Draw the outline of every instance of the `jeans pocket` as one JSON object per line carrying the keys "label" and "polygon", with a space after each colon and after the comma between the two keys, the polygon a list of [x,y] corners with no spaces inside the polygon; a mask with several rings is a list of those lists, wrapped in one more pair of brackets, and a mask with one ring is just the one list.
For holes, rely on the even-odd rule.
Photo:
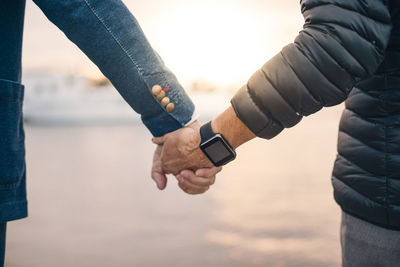
{"label": "jeans pocket", "polygon": [[24,86],[15,82],[4,80],[0,80],[0,190],[5,190],[12,189],[18,186],[25,173],[25,156],[24,135],[22,111],[22,107],[24,92]]}

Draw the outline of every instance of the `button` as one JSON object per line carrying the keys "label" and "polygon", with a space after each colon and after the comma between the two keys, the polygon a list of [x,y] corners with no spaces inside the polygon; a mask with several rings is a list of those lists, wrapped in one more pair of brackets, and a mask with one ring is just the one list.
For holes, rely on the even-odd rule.
{"label": "button", "polygon": [[164,107],[168,105],[170,103],[170,99],[168,97],[164,97],[161,101],[161,105]]}
{"label": "button", "polygon": [[169,103],[166,107],[167,112],[169,112],[169,113],[174,111],[175,107],[174,103]]}
{"label": "button", "polygon": [[162,91],[162,87],[160,85],[156,85],[155,86],[154,85],[152,89],[152,93],[153,95],[157,95]]}
{"label": "button", "polygon": [[166,95],[164,91],[161,91],[156,95],[158,100],[162,100],[165,96]]}

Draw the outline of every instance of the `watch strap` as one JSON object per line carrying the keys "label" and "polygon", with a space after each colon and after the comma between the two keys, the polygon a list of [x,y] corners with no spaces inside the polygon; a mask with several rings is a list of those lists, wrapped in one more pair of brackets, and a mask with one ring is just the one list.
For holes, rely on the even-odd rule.
{"label": "watch strap", "polygon": [[209,122],[203,125],[200,129],[201,143],[203,143],[207,141],[213,137],[215,136],[215,134],[212,129],[211,122],[210,120]]}

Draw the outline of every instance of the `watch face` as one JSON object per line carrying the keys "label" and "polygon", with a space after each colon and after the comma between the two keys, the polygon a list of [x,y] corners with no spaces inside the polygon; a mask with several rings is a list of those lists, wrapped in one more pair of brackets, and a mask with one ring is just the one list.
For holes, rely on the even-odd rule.
{"label": "watch face", "polygon": [[233,150],[219,134],[213,137],[213,138],[202,144],[201,145],[201,149],[215,166],[222,166],[236,158],[236,154],[234,150]]}

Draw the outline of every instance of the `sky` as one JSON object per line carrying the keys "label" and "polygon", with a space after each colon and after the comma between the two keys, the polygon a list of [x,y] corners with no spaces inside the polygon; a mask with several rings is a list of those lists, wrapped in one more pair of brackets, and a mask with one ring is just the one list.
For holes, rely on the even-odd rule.
{"label": "sky", "polygon": [[[148,0],[144,1],[134,0],[123,1],[138,20],[150,42],[184,86],[188,86],[194,82],[200,81],[223,88],[242,86],[254,72],[286,45],[292,42],[302,27],[303,20],[298,1],[288,0],[241,0]],[[38,8],[31,1],[27,1],[27,7],[24,38],[24,48],[23,63],[25,72],[54,72],[64,74],[81,75],[96,78],[102,76],[96,66],[50,22],[46,18]]]}

